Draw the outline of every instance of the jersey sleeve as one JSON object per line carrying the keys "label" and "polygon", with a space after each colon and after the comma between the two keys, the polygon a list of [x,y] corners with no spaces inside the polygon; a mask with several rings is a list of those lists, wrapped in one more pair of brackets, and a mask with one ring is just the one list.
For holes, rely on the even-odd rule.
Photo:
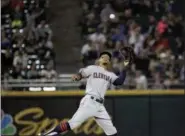
{"label": "jersey sleeve", "polygon": [[124,69],[120,74],[118,78],[113,82],[113,85],[118,86],[118,85],[122,85],[124,83],[126,76],[126,71]]}
{"label": "jersey sleeve", "polygon": [[114,73],[112,73],[111,76],[111,83],[115,83],[113,82],[119,77]]}
{"label": "jersey sleeve", "polygon": [[88,66],[84,68],[81,68],[79,71],[79,72],[84,78],[85,76],[85,78],[90,76],[93,72],[93,66]]}

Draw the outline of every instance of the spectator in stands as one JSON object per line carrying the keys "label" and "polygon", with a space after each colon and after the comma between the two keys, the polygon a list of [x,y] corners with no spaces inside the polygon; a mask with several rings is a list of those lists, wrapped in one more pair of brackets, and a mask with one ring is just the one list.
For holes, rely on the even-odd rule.
{"label": "spectator in stands", "polygon": [[155,72],[154,74],[153,72],[154,79],[154,83],[152,87],[154,89],[163,89],[163,85],[161,77],[160,72]]}
{"label": "spectator in stands", "polygon": [[83,0],[81,4],[82,6],[83,14],[85,15],[89,10],[89,5],[84,1]]}
{"label": "spectator in stands", "polygon": [[151,73],[154,73],[156,69],[159,65],[160,64],[159,59],[160,58],[157,58],[156,56],[150,59],[149,68],[148,68]]}
{"label": "spectator in stands", "polygon": [[98,28],[96,32],[90,35],[89,36],[89,40],[91,40],[94,46],[95,44],[97,51],[100,51],[104,49],[104,45],[106,41],[106,37],[105,36],[102,32],[100,28]]}
{"label": "spectator in stands", "polygon": [[3,90],[11,90],[10,85],[9,87],[8,80],[10,80],[12,77],[7,73],[6,72],[3,76],[3,84],[0,85],[2,85],[1,88]]}
{"label": "spectator in stands", "polygon": [[175,17],[174,23],[175,22],[173,34],[175,37],[179,37],[179,38],[183,36],[183,23],[182,25],[183,19],[181,15],[176,16],[178,17]]}
{"label": "spectator in stands", "polygon": [[46,4],[50,3],[49,2],[49,0],[39,0],[39,7],[43,9],[45,8]]}
{"label": "spectator in stands", "polygon": [[19,28],[23,27],[23,21],[22,23],[23,18],[23,14],[21,10],[20,11],[20,6],[16,6],[15,9],[14,13],[13,11],[13,16],[12,27],[15,28]]}
{"label": "spectator in stands", "polygon": [[129,35],[129,44],[133,46],[135,54],[138,56],[139,56],[139,54],[143,48],[143,44],[145,39],[144,35],[141,33],[141,27],[139,26],[133,26],[136,24],[132,24],[130,28]]}
{"label": "spectator in stands", "polygon": [[164,83],[165,88],[168,88],[166,89],[171,88],[169,87],[175,85],[179,83],[179,81],[176,76],[172,73],[168,73],[170,74],[166,76],[166,80],[165,78],[163,85]]}
{"label": "spectator in stands", "polygon": [[12,30],[13,34],[11,38],[11,41],[12,39],[13,43],[17,43],[18,39],[19,40],[23,41],[24,39],[24,33],[21,33],[20,30],[16,29],[14,29]]}
{"label": "spectator in stands", "polygon": [[[113,43],[116,43],[118,41],[122,41],[122,43],[125,39],[123,38],[125,38],[124,34],[124,30],[121,30],[121,28],[116,28],[114,31],[113,36],[112,34],[111,41],[112,39]],[[124,29],[124,28],[123,27],[123,29]]]}
{"label": "spectator in stands", "polygon": [[21,49],[22,46],[24,46],[24,39],[21,37],[20,37],[14,40],[14,42],[13,47],[19,49]]}
{"label": "spectator in stands", "polygon": [[185,81],[185,67],[184,64],[180,71],[180,79],[181,81]]}
{"label": "spectator in stands", "polygon": [[43,38],[47,37],[48,34],[48,38],[50,41],[52,37],[52,33],[53,33],[49,25],[47,24],[46,24],[45,20],[42,20],[38,26],[37,27],[36,29],[39,39],[40,37]]}
{"label": "spectator in stands", "polygon": [[128,40],[129,45],[131,45],[135,44],[136,40],[136,36],[135,38],[136,34],[136,29],[139,27],[137,23],[133,20],[128,22],[130,23],[128,26],[128,37],[129,35]]}
{"label": "spectator in stands", "polygon": [[153,51],[158,55],[164,51],[168,49],[169,49],[169,40],[168,39],[164,37],[160,37],[159,35],[156,35],[156,40],[152,48],[153,48]]}
{"label": "spectator in stands", "polygon": [[39,74],[37,70],[36,71],[36,67],[35,63],[33,63],[30,70],[27,72],[27,78],[30,79],[37,79],[39,76]]}
{"label": "spectator in stands", "polygon": [[112,8],[110,4],[106,4],[104,8],[102,10],[100,14],[101,20],[102,22],[106,22],[110,20],[111,15],[114,16],[115,16],[115,12]]}
{"label": "spectator in stands", "polygon": [[88,56],[89,51],[91,50],[92,42],[89,40],[87,40],[87,44],[86,42],[82,47],[81,52],[82,57],[84,57]]}
{"label": "spectator in stands", "polygon": [[185,48],[184,41],[183,42],[182,38],[178,38],[174,39],[176,40],[176,45],[178,49],[177,50],[179,51],[177,51],[180,57],[181,56],[182,56]]}
{"label": "spectator in stands", "polygon": [[35,21],[37,17],[38,18],[42,13],[43,15],[44,10],[39,11],[41,12],[33,11],[29,11],[26,15],[26,22],[27,24],[26,29],[28,37],[28,39],[32,39],[29,37],[34,37],[31,35],[35,34],[37,41],[39,37],[38,34],[37,36],[35,25],[36,25]]}
{"label": "spectator in stands", "polygon": [[45,47],[46,41],[44,38],[40,38],[39,42],[36,48],[36,52],[39,57],[43,59],[45,59],[46,54],[47,50],[46,45]]}
{"label": "spectator in stands", "polygon": [[164,15],[158,23],[156,28],[157,32],[159,35],[163,35],[167,30],[168,26],[167,19],[166,15],[165,17]]}
{"label": "spectator in stands", "polygon": [[11,0],[11,3],[10,4],[12,9],[16,9],[14,8],[19,7],[21,9],[25,8],[24,7],[24,5],[23,0]]}
{"label": "spectator in stands", "polygon": [[97,27],[99,22],[98,21],[97,17],[96,17],[94,12],[91,12],[87,14],[85,18],[81,21],[82,29],[82,33],[88,35],[88,34],[92,34],[92,33],[96,32],[96,27]]}
{"label": "spectator in stands", "polygon": [[1,37],[1,48],[9,48],[11,46],[11,42],[10,41],[7,37],[4,30],[2,30]]}
{"label": "spectator in stands", "polygon": [[10,76],[14,79],[22,79],[22,67],[21,63],[18,63],[15,68],[14,66],[12,70],[10,70]]}
{"label": "spectator in stands", "polygon": [[17,51],[16,53],[15,51],[13,62],[13,66],[16,67],[18,67],[16,66],[22,64],[22,56],[21,52]]}
{"label": "spectator in stands", "polygon": [[23,52],[22,59],[22,67],[25,68],[27,67],[28,61],[28,56],[26,52]]}
{"label": "spectator in stands", "polygon": [[114,58],[120,58],[120,49],[124,46],[123,43],[124,42],[118,41],[115,43],[115,48],[114,48],[112,53]]}
{"label": "spectator in stands", "polygon": [[8,72],[8,71],[11,67],[13,63],[13,54],[11,49],[9,48],[6,50],[1,50],[1,62],[2,66],[1,64],[2,73],[4,73]]}
{"label": "spectator in stands", "polygon": [[91,60],[95,60],[98,56],[98,53],[95,47],[95,45],[93,45],[92,41],[88,40],[87,39],[87,43],[84,44],[81,50],[81,54],[84,67],[85,66],[87,66],[89,61]]}
{"label": "spectator in stands", "polygon": [[[1,0],[1,8],[3,8],[9,4],[10,0]],[[2,10],[2,9],[1,10]]]}
{"label": "spectator in stands", "polygon": [[34,27],[35,27],[35,19],[41,15],[44,11],[45,10],[40,10],[42,11],[28,11],[26,15],[27,22],[25,23],[27,23],[27,27],[31,28]]}
{"label": "spectator in stands", "polygon": [[28,55],[33,55],[37,50],[36,51],[37,47],[36,49],[37,45],[36,47],[37,44],[36,44],[34,39],[30,39],[28,40],[27,40],[26,44],[27,42],[27,44],[25,48],[25,52],[26,51]]}
{"label": "spectator in stands", "polygon": [[57,76],[57,74],[53,67],[53,66],[48,64],[46,69],[45,69],[41,71],[41,75],[43,79],[55,79]]}
{"label": "spectator in stands", "polygon": [[148,87],[147,79],[145,75],[141,73],[143,72],[140,71],[136,71],[136,80],[135,78],[136,85],[136,89],[141,90],[139,89],[143,89],[146,90]]}
{"label": "spectator in stands", "polygon": [[45,46],[50,49],[53,49],[53,43],[49,37],[48,39],[47,37]]}
{"label": "spectator in stands", "polygon": [[149,37],[148,35],[144,41],[142,50],[140,50],[140,55],[138,56],[142,57],[146,57],[145,58],[149,56],[149,55],[153,55],[154,53],[152,51],[152,46],[154,45],[155,41],[155,40],[150,34]]}
{"label": "spectator in stands", "polygon": [[121,49],[124,45],[122,41],[117,41],[115,47],[112,52],[112,57],[113,55],[112,60],[112,65],[113,63],[112,67],[114,72],[118,75],[120,74],[122,67],[121,66],[123,65],[121,59],[122,61],[122,55],[120,53],[120,47]]}
{"label": "spectator in stands", "polygon": [[53,61],[55,57],[55,53],[54,53],[53,49],[52,49],[45,47],[46,52],[44,57],[46,61],[47,59],[49,62],[52,58],[52,62]]}
{"label": "spectator in stands", "polygon": [[148,35],[154,36],[155,32],[156,24],[157,22],[155,17],[151,15],[149,17],[148,32],[147,31]]}
{"label": "spectator in stands", "polygon": [[52,46],[53,45],[47,45],[47,42],[45,38],[40,38],[38,45],[38,46],[35,47],[37,55],[42,59],[45,61],[47,60],[54,59],[55,58],[55,54],[53,49]]}

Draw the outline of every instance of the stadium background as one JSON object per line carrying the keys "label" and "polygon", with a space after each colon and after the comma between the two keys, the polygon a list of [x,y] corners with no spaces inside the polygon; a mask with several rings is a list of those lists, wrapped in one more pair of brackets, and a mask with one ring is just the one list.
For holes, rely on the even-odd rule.
{"label": "stadium background", "polygon": [[[185,13],[183,0],[1,0],[1,91],[2,101],[1,124],[1,135],[35,135],[42,131],[54,126],[63,118],[69,119],[77,108],[85,86],[85,80],[78,82],[71,82],[70,78],[72,74],[77,72],[79,68],[89,65],[94,63],[99,53],[103,50],[109,50],[113,55],[113,71],[119,76],[122,61],[118,49],[123,46],[132,46],[136,55],[136,59],[133,65],[128,69],[126,81],[123,86],[117,87],[111,86],[106,101],[106,106],[115,123],[119,132],[119,136],[185,136],[185,113],[184,68],[184,17]],[[93,136],[98,135],[103,136],[102,130],[91,120],[88,121],[68,135],[86,135]]]}

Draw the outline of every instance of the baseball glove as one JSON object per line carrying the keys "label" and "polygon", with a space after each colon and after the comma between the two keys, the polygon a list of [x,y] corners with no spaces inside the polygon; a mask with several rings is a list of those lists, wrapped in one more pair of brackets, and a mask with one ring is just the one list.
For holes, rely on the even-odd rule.
{"label": "baseball glove", "polygon": [[125,66],[127,66],[131,65],[134,61],[135,55],[132,47],[126,46],[122,48],[121,47],[120,52],[123,58],[123,62]]}

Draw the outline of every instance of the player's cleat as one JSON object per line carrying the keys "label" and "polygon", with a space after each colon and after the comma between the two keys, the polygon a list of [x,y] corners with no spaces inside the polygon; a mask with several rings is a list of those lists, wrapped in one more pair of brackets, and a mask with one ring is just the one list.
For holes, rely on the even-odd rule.
{"label": "player's cleat", "polygon": [[116,134],[112,135],[113,136],[117,136],[117,132]]}
{"label": "player's cleat", "polygon": [[61,135],[55,132],[51,132],[53,133],[45,134],[40,134],[37,136],[59,136]]}
{"label": "player's cleat", "polygon": [[62,136],[56,132],[51,132],[53,133],[46,134],[42,134],[42,133],[37,136]]}
{"label": "player's cleat", "polygon": [[67,131],[71,130],[71,129],[68,122],[63,122],[61,123],[57,126],[49,131],[40,135],[41,136],[61,136],[61,133],[67,132]]}
{"label": "player's cleat", "polygon": [[49,131],[45,133],[41,133],[37,135],[39,136],[59,136],[61,135],[57,132],[55,132],[55,128],[54,128]]}

